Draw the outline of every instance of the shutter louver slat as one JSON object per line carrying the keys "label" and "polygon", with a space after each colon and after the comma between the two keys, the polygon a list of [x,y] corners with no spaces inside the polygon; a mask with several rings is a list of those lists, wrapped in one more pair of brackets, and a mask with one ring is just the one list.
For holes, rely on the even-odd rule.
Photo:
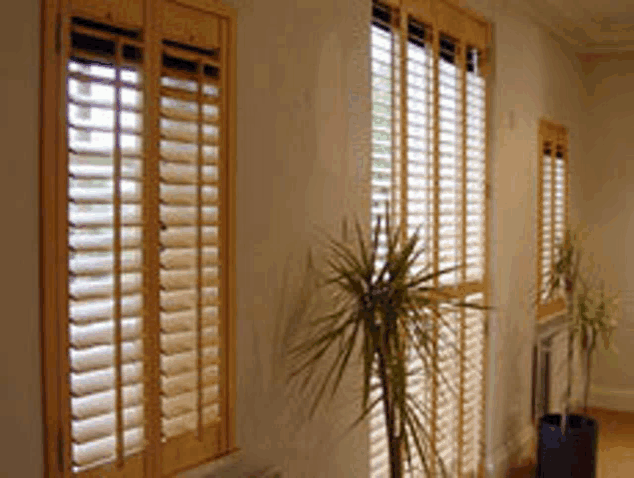
{"label": "shutter louver slat", "polygon": [[[68,221],[69,323],[70,403],[73,471],[77,472],[115,461],[122,463],[126,457],[143,447],[143,350],[141,313],[143,309],[141,261],[142,137],[143,132],[141,76],[136,67],[119,65],[121,45],[116,35],[111,42],[116,53],[100,61],[96,52],[86,55],[76,50],[81,59],[71,57],[67,64],[68,78]],[[81,34],[91,49],[102,40],[92,42],[90,30],[83,29]]]}
{"label": "shutter louver slat", "polygon": [[[92,346],[88,349],[71,350],[71,357],[72,371],[75,373],[82,373],[106,368],[110,367],[114,360],[115,346]],[[121,363],[124,364],[137,361],[142,357],[142,344],[140,340],[138,341],[121,343]]]}
{"label": "shutter louver slat", "polygon": [[[115,430],[115,414],[109,414],[74,423],[72,429],[72,435],[75,443],[81,444],[113,435]],[[143,422],[143,407],[124,408],[124,429],[129,430],[135,428],[140,428]]]}
{"label": "shutter louver slat", "polygon": [[[161,318],[162,330],[166,333],[188,330],[192,327],[195,320],[195,315],[194,311],[188,310],[161,314]],[[201,318],[203,326],[212,325],[216,325],[218,322],[218,312],[216,307],[203,307],[201,314]]]}
{"label": "shutter louver slat", "polygon": [[[105,345],[112,344],[114,339],[114,327],[112,322],[95,322],[97,323],[79,324],[81,325],[70,324],[70,341],[73,346],[79,349],[97,345]],[[141,318],[136,318],[124,319],[121,323],[121,332],[123,340],[128,341],[141,334]]]}
{"label": "shutter louver slat", "polygon": [[[113,313],[115,302],[113,298],[106,300],[84,301],[70,301],[70,317],[71,323],[89,323],[107,320],[111,320]],[[142,295],[135,295],[133,296],[124,296],[121,300],[122,315],[125,317],[132,317],[139,316],[142,308]]]}
{"label": "shutter louver slat", "polygon": [[[190,371],[196,369],[196,354],[194,351],[190,351],[171,355],[172,356],[164,355],[161,358],[161,369],[165,376],[169,377]],[[210,347],[202,350],[202,366],[217,365],[218,363],[218,348]]]}
{"label": "shutter louver slat", "polygon": [[[116,458],[116,452],[117,444],[113,435],[105,438],[100,439],[80,445],[73,444],[73,451],[74,461],[77,467],[77,471],[112,461]],[[143,428],[137,428],[125,431],[123,435],[125,445],[123,450],[125,454],[130,454],[140,449],[143,443]]]}
{"label": "shutter louver slat", "polygon": [[[104,392],[92,394],[71,399],[72,409],[72,415],[74,419],[85,419],[96,416],[112,413],[115,406],[115,395],[114,390],[110,390]],[[143,400],[143,388],[141,384],[137,384],[127,385],[122,387],[123,408],[127,408],[141,405]]]}
{"label": "shutter louver slat", "polygon": [[[70,284],[70,297],[75,300],[84,300],[88,298],[105,298],[110,296],[114,282],[114,277],[111,275],[107,276],[100,276],[96,278],[90,277],[82,277],[80,276],[74,277]],[[136,274],[123,274],[121,277],[121,286],[123,294],[133,294],[141,291],[142,283],[142,275],[138,273]]]}
{"label": "shutter louver slat", "polygon": [[[197,373],[188,372],[168,378],[164,378],[162,383],[164,396],[170,397],[194,390],[197,385]],[[218,371],[216,366],[212,365],[204,368],[202,374],[204,383],[208,383],[213,384],[218,382]]]}
{"label": "shutter louver slat", "polygon": [[[71,392],[73,396],[80,397],[105,391],[114,387],[115,379],[115,372],[113,368],[99,370],[83,373],[78,373],[73,375],[71,385]],[[124,364],[122,368],[122,382],[124,386],[132,384],[141,381],[143,368],[141,362],[132,362],[134,363]]]}
{"label": "shutter louver slat", "polygon": [[[93,252],[84,253],[83,251],[74,255],[69,262],[69,272],[74,276],[103,276],[101,275],[112,273],[114,266],[114,257],[113,253]],[[121,254],[121,268],[122,272],[132,272],[140,270],[142,257],[140,250],[124,250]]]}
{"label": "shutter louver slat", "polygon": [[[92,156],[73,154],[69,154],[69,174],[71,178],[82,180],[111,180],[113,176],[112,157],[108,156]],[[124,179],[141,179],[142,175],[142,166],[141,161],[133,159],[127,159],[123,158],[121,162],[121,177]],[[108,182],[99,182],[99,185],[111,184]]]}

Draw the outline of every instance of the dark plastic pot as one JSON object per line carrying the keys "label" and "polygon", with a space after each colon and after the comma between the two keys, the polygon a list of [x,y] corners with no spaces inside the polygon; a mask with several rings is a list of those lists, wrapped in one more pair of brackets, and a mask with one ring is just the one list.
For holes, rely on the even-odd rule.
{"label": "dark plastic pot", "polygon": [[566,443],[569,454],[571,477],[595,478],[596,474],[596,464],[598,433],[598,423],[592,418],[587,416],[575,415],[569,415],[569,426],[566,435]]}
{"label": "dark plastic pot", "polygon": [[596,457],[598,430],[598,426],[595,420],[590,417],[578,415],[568,415],[568,425],[564,434],[561,427],[562,418],[561,414],[549,414],[543,416],[539,422],[539,437],[537,463],[537,478],[558,478],[563,477],[586,478],[596,478]]}
{"label": "dark plastic pot", "polygon": [[565,458],[565,442],[561,427],[562,416],[559,414],[548,414],[541,417],[539,421],[539,436],[537,456],[537,478],[543,478],[566,477],[570,476],[570,467],[568,462]]}

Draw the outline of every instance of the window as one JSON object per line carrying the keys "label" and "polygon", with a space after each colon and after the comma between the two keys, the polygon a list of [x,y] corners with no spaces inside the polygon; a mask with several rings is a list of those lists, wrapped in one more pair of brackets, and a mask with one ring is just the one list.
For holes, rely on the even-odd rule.
{"label": "window", "polygon": [[[410,234],[418,229],[427,252],[419,259],[419,266],[441,270],[464,264],[461,268],[438,279],[438,284],[457,297],[481,304],[488,302],[486,271],[487,204],[486,191],[486,86],[484,70],[487,66],[485,55],[490,28],[486,22],[451,4],[438,0],[428,9],[415,2],[374,2],[371,32],[372,96],[372,221],[384,212],[388,200],[393,214],[405,223]],[[451,475],[465,475],[482,470],[484,459],[484,361],[486,350],[485,313],[467,310],[450,318],[451,325],[435,327],[433,346],[438,352],[438,361],[410,382],[410,390],[430,406],[426,419],[430,433],[427,452],[438,472],[442,462]],[[388,461],[382,414],[378,408],[371,418],[371,474],[378,477],[387,475]],[[447,384],[428,370],[439,368],[449,380]],[[413,357],[412,368],[424,368]]]}
{"label": "window", "polygon": [[103,4],[89,0],[75,0],[69,7],[48,1],[43,15],[51,21],[45,30],[42,173],[43,331],[48,476],[164,476],[208,461],[234,450],[234,250],[233,200],[235,15],[221,5],[205,10],[183,3],[135,1]]}
{"label": "window", "polygon": [[541,119],[539,130],[539,182],[538,205],[538,269],[537,274],[539,295],[537,313],[539,319],[563,312],[565,308],[564,298],[560,297],[548,297],[548,278],[553,264],[557,261],[556,252],[556,246],[563,241],[566,228],[568,227],[568,138],[567,131],[563,126]]}

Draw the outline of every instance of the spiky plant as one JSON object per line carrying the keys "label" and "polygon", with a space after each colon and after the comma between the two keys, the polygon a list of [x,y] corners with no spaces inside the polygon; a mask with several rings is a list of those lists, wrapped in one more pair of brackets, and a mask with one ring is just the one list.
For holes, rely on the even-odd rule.
{"label": "spiky plant", "polygon": [[[433,450],[430,435],[428,416],[429,405],[409,391],[408,382],[415,374],[435,375],[438,382],[447,381],[437,364],[438,347],[434,340],[434,332],[444,325],[449,325],[446,316],[463,307],[483,309],[480,305],[466,303],[443,291],[437,279],[458,270],[458,266],[442,270],[419,266],[424,249],[420,244],[418,231],[403,242],[400,227],[393,227],[386,212],[385,228],[381,228],[381,217],[368,241],[359,224],[355,223],[356,237],[351,243],[327,237],[326,271],[319,286],[329,289],[328,312],[308,318],[302,338],[289,350],[290,360],[296,365],[288,378],[298,380],[302,389],[313,389],[310,417],[330,390],[330,396],[335,394],[353,356],[361,356],[363,367],[363,394],[361,410],[355,424],[359,423],[376,407],[382,405],[385,420],[391,478],[402,478],[406,464],[411,471],[416,454],[428,476],[435,467],[428,455]],[[414,353],[424,366],[413,367],[411,357]],[[445,476],[444,466],[439,458],[436,462]]]}

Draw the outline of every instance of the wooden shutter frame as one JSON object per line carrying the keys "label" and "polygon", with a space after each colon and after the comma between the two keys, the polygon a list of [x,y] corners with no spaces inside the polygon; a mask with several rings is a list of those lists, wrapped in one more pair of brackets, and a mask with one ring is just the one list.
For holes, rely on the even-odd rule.
{"label": "wooden shutter frame", "polygon": [[[547,143],[552,144],[551,183],[551,211],[550,215],[551,223],[551,254],[555,252],[554,226],[555,222],[554,213],[554,201],[555,184],[553,180],[555,172],[556,158],[555,152],[560,146],[563,154],[564,170],[564,230],[569,224],[569,146],[568,131],[565,126],[542,117],[539,122],[538,131],[538,183],[537,206],[537,255],[537,284],[536,319],[543,322],[556,315],[565,313],[566,307],[563,297],[554,298],[545,303],[541,302],[545,278],[543,274],[542,263],[542,254],[544,250],[543,235],[544,218],[543,213],[544,187],[544,148]],[[554,257],[551,256],[551,264]]]}
{"label": "wooden shutter frame", "polygon": [[[39,181],[40,222],[40,321],[42,382],[44,477],[70,476],[70,407],[63,403],[69,399],[68,321],[60,320],[68,315],[67,231],[68,217],[66,136],[66,82],[65,49],[68,42],[71,16],[75,14],[101,21],[139,28],[135,21],[128,23],[114,16],[120,10],[106,11],[126,2],[108,2],[103,18],[94,12],[101,7],[101,2],[84,2],[94,10],[86,9],[69,0],[41,0],[40,168]],[[222,452],[211,460],[235,452],[236,343],[235,320],[236,303],[235,250],[235,228],[236,68],[236,11],[213,0],[181,0],[173,3],[219,16],[226,20],[226,72],[223,76],[227,90],[224,95],[227,133],[223,139],[226,151],[224,205],[226,251],[223,264],[227,279],[223,294],[226,306],[225,340],[221,349],[225,365],[224,408],[221,412],[224,419]],[[158,185],[158,168],[153,168],[150,159],[158,159],[158,101],[149,101],[159,85],[160,34],[154,26],[156,17],[160,17],[161,3],[151,0],[139,0],[138,4],[145,13],[143,73],[145,77],[143,118],[145,170],[143,197],[145,201],[144,223],[148,223],[149,197],[153,191],[147,184]],[[157,454],[160,447],[160,409],[158,391],[148,391],[151,387],[158,389],[158,359],[148,357],[148,351],[144,345],[145,428],[146,447],[144,452],[135,456],[131,466],[113,471],[111,476],[138,476],[138,471],[145,469],[145,476],[159,476],[161,457]],[[150,343],[153,350],[159,350],[158,297],[144,306],[144,344]],[[143,237],[144,271],[144,290],[149,286],[146,280],[158,280],[158,245],[154,239]],[[85,476],[100,476],[101,467],[85,473]],[[192,467],[210,460],[205,459]],[[159,208],[157,202],[150,207]]]}
{"label": "wooden shutter frame", "polygon": [[[407,35],[407,20],[410,16],[432,28],[431,45],[434,57],[432,69],[436,72],[433,76],[434,90],[438,93],[438,80],[439,42],[440,34],[447,34],[457,40],[460,50],[456,57],[464,60],[467,46],[476,47],[480,52],[480,71],[485,80],[484,93],[484,159],[483,228],[483,276],[481,281],[463,282],[456,286],[444,287],[444,293],[462,297],[482,292],[484,307],[490,306],[490,247],[489,243],[490,225],[490,198],[489,173],[490,143],[489,139],[490,123],[489,106],[491,94],[491,83],[489,79],[492,70],[491,39],[491,26],[485,18],[448,0],[376,0],[392,10],[392,25],[393,42],[401,42]],[[486,392],[488,380],[488,364],[489,342],[487,319],[485,318],[483,331],[482,378],[482,389],[480,417],[483,429],[478,454],[479,460],[477,473],[479,477],[485,476],[486,442]],[[439,184],[439,95],[435,94],[432,164],[434,183]],[[434,186],[433,209],[433,266],[438,270],[439,188]],[[431,463],[435,463],[434,446],[436,439],[438,381],[435,375],[432,379],[432,401],[431,438],[432,442]],[[407,151],[405,134],[401,133],[401,153],[399,158],[393,145],[392,156],[392,170],[407,170]],[[406,98],[396,102],[393,97],[394,108],[400,109],[401,131],[407,131],[406,121],[407,103]],[[392,191],[392,196],[398,198],[404,203],[393,207],[404,217],[407,213],[407,196],[403,191]],[[407,71],[406,60],[401,60],[401,65],[393,65],[392,69],[399,68],[401,72],[401,84],[400,91],[403,98],[407,94],[406,79],[402,72]],[[434,327],[433,347],[438,345],[438,328]],[[400,186],[407,181],[394,176],[392,182]],[[465,145],[467,132],[465,128],[462,140]],[[464,343],[465,337],[461,334],[459,343]],[[463,421],[461,406],[459,422]],[[466,123],[466,109],[462,114]],[[460,466],[461,459],[460,455],[457,460]],[[466,215],[466,207],[461,214]],[[463,453],[460,446],[458,454]],[[466,148],[461,154],[466,155]],[[464,95],[463,104],[467,102]],[[465,317],[461,315],[462,324]],[[466,78],[466,67],[463,72]],[[461,359],[461,367],[465,366]],[[466,79],[463,85],[466,88]]]}

